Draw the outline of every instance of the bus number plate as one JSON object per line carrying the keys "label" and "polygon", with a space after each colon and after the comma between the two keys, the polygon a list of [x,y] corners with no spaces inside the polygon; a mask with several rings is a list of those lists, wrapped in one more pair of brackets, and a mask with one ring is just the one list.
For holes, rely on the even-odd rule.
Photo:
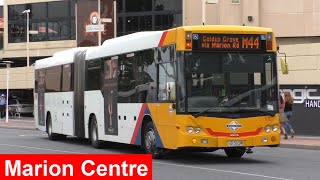
{"label": "bus number plate", "polygon": [[231,140],[233,141],[228,141],[228,147],[239,147],[243,146],[243,141],[239,140]]}

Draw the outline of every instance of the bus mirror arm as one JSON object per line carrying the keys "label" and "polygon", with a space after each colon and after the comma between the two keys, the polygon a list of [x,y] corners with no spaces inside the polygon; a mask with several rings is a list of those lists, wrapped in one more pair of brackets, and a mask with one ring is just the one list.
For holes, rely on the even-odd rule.
{"label": "bus mirror arm", "polygon": [[278,49],[278,54],[282,56],[280,59],[282,73],[285,75],[285,74],[289,74],[289,69],[287,61],[287,57],[286,53],[280,53],[279,48],[278,46],[277,51]]}

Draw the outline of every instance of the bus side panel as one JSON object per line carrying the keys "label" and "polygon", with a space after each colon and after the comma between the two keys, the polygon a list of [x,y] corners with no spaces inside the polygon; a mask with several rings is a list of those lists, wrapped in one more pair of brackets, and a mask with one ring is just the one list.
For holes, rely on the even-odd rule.
{"label": "bus side panel", "polygon": [[63,134],[66,135],[74,136],[75,135],[74,128],[74,119],[73,110],[74,102],[73,97],[74,99],[74,93],[72,92],[64,92],[60,94],[62,95],[57,97],[62,99],[62,104],[63,105],[59,106],[61,110],[62,116],[63,130]]}
{"label": "bus side panel", "polygon": [[62,107],[62,102],[61,93],[45,93],[45,100],[46,104],[45,109],[46,115],[48,111],[49,112],[50,112],[52,124],[52,132],[60,134],[63,134],[63,122],[62,124],[63,119],[62,114],[62,110],[61,105]]}
{"label": "bus side panel", "polygon": [[90,114],[95,114],[98,126],[98,133],[100,141],[101,140],[129,144],[136,144],[136,137],[140,136],[139,131],[143,117],[144,117],[147,104],[137,103],[117,103],[117,109],[116,116],[111,116],[117,118],[117,123],[112,127],[119,132],[115,135],[108,135],[106,129],[105,123],[110,123],[109,118],[105,118],[105,108],[109,108],[105,104],[104,98],[100,90],[94,91],[86,91],[85,94],[85,128],[85,132],[87,139],[89,136],[89,120]]}
{"label": "bus side panel", "polygon": [[170,106],[173,104],[169,103],[156,103],[158,104],[153,104],[149,105],[151,113],[152,115],[153,113],[153,120],[156,127],[157,133],[158,136],[157,141],[162,142],[156,146],[161,147],[161,143],[162,147],[170,149],[176,149],[177,143],[177,131],[178,133],[177,124],[177,119],[175,111],[170,111]]}
{"label": "bus side panel", "polygon": [[138,135],[141,126],[142,120],[144,116],[146,113],[147,106],[146,104],[138,103],[124,103],[123,102],[122,107],[123,110],[121,116],[120,114],[118,115],[122,118],[119,121],[119,132],[121,132],[122,138],[123,143],[130,144],[135,144],[140,145],[139,143],[135,143],[138,141],[136,141],[137,137],[141,137],[139,133]]}
{"label": "bus side panel", "polygon": [[97,121],[98,127],[98,132],[99,138],[100,140],[104,140],[102,137],[104,133],[104,126],[103,115],[101,111],[102,104],[103,100],[103,97],[100,90],[97,90],[93,91],[85,91],[84,94],[84,108],[85,106],[84,115],[84,121],[85,127],[84,129],[86,138],[89,138],[89,125],[90,115],[93,114],[95,115]]}

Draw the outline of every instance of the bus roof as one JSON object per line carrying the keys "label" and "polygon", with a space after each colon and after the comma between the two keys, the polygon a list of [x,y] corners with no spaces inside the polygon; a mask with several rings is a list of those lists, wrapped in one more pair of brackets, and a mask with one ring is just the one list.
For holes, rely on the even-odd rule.
{"label": "bus roof", "polygon": [[164,32],[165,31],[151,31],[147,32],[140,32],[127,35],[112,39],[106,40],[101,46],[88,50],[86,56],[86,60],[89,60],[101,57],[108,57],[120,54],[123,54],[137,51],[151,48],[158,47],[160,41]]}
{"label": "bus roof", "polygon": [[229,33],[227,34],[238,33],[236,34],[242,33],[246,34],[248,33],[252,34],[259,33],[268,32],[272,32],[272,29],[270,28],[259,27],[251,26],[244,26],[226,25],[207,25],[203,26],[199,25],[200,26],[184,26],[176,28],[178,29],[182,29],[186,31],[199,32],[203,32],[203,33],[207,32],[214,33]]}
{"label": "bus roof", "polygon": [[55,66],[67,64],[74,62],[74,54],[77,52],[84,51],[90,48],[91,47],[77,47],[79,48],[74,48],[58,52],[57,52],[51,57],[46,58],[38,60],[35,63],[35,69],[40,69]]}
{"label": "bus roof", "polygon": [[74,60],[74,55],[76,52],[83,51],[87,50],[86,56],[86,60],[96,59],[97,58],[114,56],[116,55],[129,53],[146,49],[158,47],[165,38],[165,33],[169,31],[190,31],[200,33],[209,33],[242,34],[259,34],[268,32],[272,32],[272,29],[268,28],[249,26],[220,25],[207,25],[203,26],[199,25],[200,26],[183,26],[167,30],[168,31],[151,31],[139,32],[107,40],[100,46],[90,47],[82,47],[74,48],[67,50],[55,53],[52,57],[47,58],[36,61],[35,65],[35,69],[39,69],[54,66],[72,63]]}

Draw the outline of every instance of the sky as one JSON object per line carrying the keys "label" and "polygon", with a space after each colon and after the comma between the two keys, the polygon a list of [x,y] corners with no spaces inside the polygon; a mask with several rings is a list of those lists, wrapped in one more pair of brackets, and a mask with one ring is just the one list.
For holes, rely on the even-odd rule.
{"label": "sky", "polygon": [[0,5],[3,5],[3,0],[0,0]]}

